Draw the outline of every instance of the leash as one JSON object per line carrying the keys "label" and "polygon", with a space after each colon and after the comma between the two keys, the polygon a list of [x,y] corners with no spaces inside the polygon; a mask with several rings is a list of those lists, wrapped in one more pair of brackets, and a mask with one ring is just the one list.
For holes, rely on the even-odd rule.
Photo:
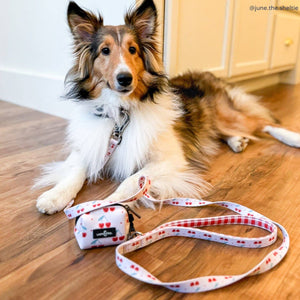
{"label": "leash", "polygon": [[[117,147],[122,141],[122,137],[124,132],[130,121],[130,119],[128,111],[121,107],[120,110],[120,115],[122,119],[121,121],[121,125],[117,125],[117,123],[115,123],[108,145],[107,151],[104,158],[103,164],[101,168],[101,169],[105,166]],[[102,106],[98,107],[97,107],[94,113],[94,115],[95,115],[102,118],[111,118],[108,114],[104,114],[103,111],[103,107]]]}
{"label": "leash", "polygon": [[[148,193],[151,183],[147,177],[142,176],[139,180],[139,189],[137,193],[130,197],[121,201],[96,200],[80,204],[73,207],[66,207],[65,212],[66,216],[71,219],[90,212],[99,210],[115,204],[134,201],[142,197],[154,202],[187,207],[204,207],[210,205],[216,205],[224,207],[236,213],[233,215],[229,215],[205,218],[186,219],[173,221],[163,224],[151,231],[119,244],[116,249],[116,264],[123,272],[134,278],[153,285],[163,286],[174,291],[184,293],[190,293],[203,292],[227,286],[240,280],[246,277],[263,273],[273,268],[283,259],[287,252],[289,247],[289,237],[287,232],[283,226],[269,219],[255,211],[234,202],[223,201],[213,202],[196,199],[186,198],[175,198],[163,200],[157,200],[151,197]],[[147,246],[164,238],[176,236],[196,238],[226,244],[232,246],[248,248],[257,248],[266,247],[275,243],[277,236],[277,227],[281,230],[283,238],[281,245],[267,255],[254,267],[242,274],[238,275],[209,276],[199,277],[187,280],[174,282],[165,282],[161,281],[147,270],[124,255]],[[269,232],[265,237],[249,238],[227,235],[204,230],[199,228],[206,226],[233,225],[235,224],[246,225],[260,228]]]}

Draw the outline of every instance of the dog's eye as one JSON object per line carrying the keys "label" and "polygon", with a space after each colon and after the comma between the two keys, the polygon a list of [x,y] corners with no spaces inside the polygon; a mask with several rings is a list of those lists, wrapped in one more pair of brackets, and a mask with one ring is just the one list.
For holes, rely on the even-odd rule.
{"label": "dog's eye", "polygon": [[131,46],[130,48],[129,46],[129,51],[131,54],[135,54],[137,50],[136,49],[135,47]]}
{"label": "dog's eye", "polygon": [[109,55],[110,53],[110,49],[107,47],[106,47],[101,50],[101,51],[103,55]]}

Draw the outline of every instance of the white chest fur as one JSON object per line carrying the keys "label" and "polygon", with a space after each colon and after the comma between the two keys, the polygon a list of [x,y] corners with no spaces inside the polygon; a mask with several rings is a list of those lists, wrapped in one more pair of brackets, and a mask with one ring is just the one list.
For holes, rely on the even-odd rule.
{"label": "white chest fur", "polygon": [[[107,90],[105,90],[99,99],[83,103],[79,103],[78,108],[68,128],[68,140],[72,150],[78,151],[82,160],[87,169],[88,176],[91,180],[95,180],[102,171],[103,162],[113,128],[114,124],[119,122],[119,111],[120,107],[124,107],[129,113],[130,117],[130,121],[123,135],[122,141],[113,154],[105,168],[105,173],[117,180],[122,180],[141,168],[151,159],[155,156],[157,149],[155,149],[159,143],[159,139],[166,139],[169,132],[174,121],[178,116],[178,110],[168,95],[164,95],[157,99],[155,104],[149,101],[145,102],[141,102],[122,98],[118,95]],[[108,114],[111,118],[105,118],[99,117],[94,115],[95,109],[100,106],[103,107],[103,113]]]}

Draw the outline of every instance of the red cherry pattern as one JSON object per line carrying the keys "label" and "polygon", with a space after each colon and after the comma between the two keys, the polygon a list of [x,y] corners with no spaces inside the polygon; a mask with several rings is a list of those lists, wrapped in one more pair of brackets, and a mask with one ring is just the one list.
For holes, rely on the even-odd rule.
{"label": "red cherry pattern", "polygon": [[136,271],[139,271],[139,268],[136,266],[135,265],[131,265],[130,268]]}

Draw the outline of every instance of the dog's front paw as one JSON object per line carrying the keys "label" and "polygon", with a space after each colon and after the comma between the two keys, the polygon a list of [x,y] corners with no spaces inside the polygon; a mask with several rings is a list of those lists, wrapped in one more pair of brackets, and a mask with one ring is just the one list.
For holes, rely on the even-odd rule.
{"label": "dog's front paw", "polygon": [[54,189],[51,189],[51,190],[44,192],[37,200],[36,206],[38,210],[42,213],[49,214],[53,214],[64,209],[67,205],[72,199],[69,199],[65,194],[58,191]]}

